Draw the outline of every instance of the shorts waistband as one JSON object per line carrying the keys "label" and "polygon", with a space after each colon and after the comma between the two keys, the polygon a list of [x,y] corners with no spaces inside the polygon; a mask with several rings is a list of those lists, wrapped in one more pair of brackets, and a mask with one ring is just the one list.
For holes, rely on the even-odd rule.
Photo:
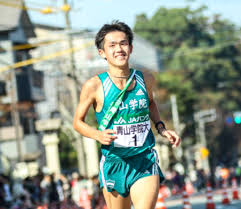
{"label": "shorts waistband", "polygon": [[126,157],[124,158],[120,157],[117,155],[106,156],[102,155],[105,157],[105,161],[120,162],[121,162],[131,159],[139,158],[140,156],[148,154],[153,152],[154,149],[153,148],[151,149],[147,149],[144,151],[135,155]]}

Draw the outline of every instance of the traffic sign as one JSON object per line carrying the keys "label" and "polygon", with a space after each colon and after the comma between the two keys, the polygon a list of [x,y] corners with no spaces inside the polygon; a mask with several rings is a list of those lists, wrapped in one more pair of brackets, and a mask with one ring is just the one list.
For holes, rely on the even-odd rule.
{"label": "traffic sign", "polygon": [[233,123],[233,117],[231,116],[227,116],[225,120],[226,124],[228,125],[232,125]]}
{"label": "traffic sign", "polygon": [[233,113],[234,121],[236,124],[241,124],[241,111],[237,111]]}
{"label": "traffic sign", "polygon": [[201,154],[201,158],[204,159],[209,156],[209,150],[207,148],[203,147],[200,149]]}

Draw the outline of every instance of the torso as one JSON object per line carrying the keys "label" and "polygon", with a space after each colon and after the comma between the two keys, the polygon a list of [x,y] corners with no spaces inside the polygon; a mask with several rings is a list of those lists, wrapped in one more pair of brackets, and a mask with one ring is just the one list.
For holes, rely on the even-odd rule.
{"label": "torso", "polygon": [[[103,89],[102,84],[98,76],[95,76],[94,79],[94,81],[96,85],[96,92],[95,97],[94,108],[96,112],[100,112],[103,106],[104,102],[104,93]],[[118,89],[122,90],[125,86],[128,79],[125,80],[121,79],[112,78],[110,77],[112,81]],[[147,90],[149,93],[150,87],[148,86],[152,85],[152,79],[148,79],[148,77],[151,75],[144,73],[143,74]],[[134,78],[132,82],[130,85],[127,90],[128,91],[132,90],[135,86],[136,85],[136,81]],[[147,76],[147,80],[146,78]]]}
{"label": "torso", "polygon": [[[154,146],[154,137],[150,128],[149,107],[149,103],[148,92],[141,72],[137,72],[125,95],[117,113],[113,118],[107,128],[116,130],[118,138],[112,145],[108,146],[102,146],[102,153],[105,155],[114,154],[122,157],[131,156],[142,152],[148,148]],[[96,114],[98,123],[100,122],[110,105],[124,87],[126,82],[118,82],[110,77],[107,73],[102,73],[100,77],[102,81],[101,87],[97,89],[97,97]]]}

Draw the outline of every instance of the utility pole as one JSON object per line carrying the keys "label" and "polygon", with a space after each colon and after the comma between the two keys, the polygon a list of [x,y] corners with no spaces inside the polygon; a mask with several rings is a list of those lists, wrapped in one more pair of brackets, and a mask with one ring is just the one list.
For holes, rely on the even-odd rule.
{"label": "utility pole", "polygon": [[11,69],[10,74],[11,72],[11,112],[13,123],[15,130],[16,142],[18,158],[18,162],[22,162],[23,160],[23,156],[21,143],[20,128],[20,124],[19,113],[17,107],[17,89],[16,80],[15,69]]}
{"label": "utility pole", "polygon": [[[78,102],[78,90],[77,85],[76,74],[75,72],[76,68],[75,64],[74,55],[72,51],[70,54],[70,73],[72,80],[70,88],[71,88],[72,102],[72,110],[73,110],[72,114],[74,114],[75,109],[77,108]],[[86,175],[87,173],[86,158],[83,141],[82,137],[79,135],[76,139],[76,148],[78,159],[78,163],[79,171],[81,175]],[[70,14],[70,8],[68,9],[68,0],[64,0],[64,4],[65,8],[67,8],[64,12],[65,16],[65,22],[67,31],[68,30],[67,34],[68,38],[68,42],[69,48],[73,48],[73,40],[71,32],[70,34],[71,29]]]}
{"label": "utility pole", "polygon": [[[74,82],[73,83],[73,87],[75,90],[74,92],[73,90],[72,96],[73,102],[73,106],[76,108],[78,104],[78,95],[76,79],[76,74],[75,72],[76,68],[75,64],[74,55],[72,51],[70,54],[70,72],[71,78],[72,78]],[[66,9],[66,11],[64,11],[65,16],[65,20],[66,28],[68,32],[67,31],[68,44],[69,48],[73,49],[73,40],[71,32],[70,34],[71,29],[70,14],[70,10]],[[68,0],[64,0],[64,4],[67,8],[68,2]],[[74,108],[73,110],[75,110]]]}
{"label": "utility pole", "polygon": [[173,120],[174,128],[178,135],[180,135],[181,130],[180,129],[180,125],[178,111],[176,99],[176,95],[171,95],[170,99],[171,99],[172,116]]}
{"label": "utility pole", "polygon": [[[197,133],[199,136],[201,147],[206,148],[207,148],[207,144],[205,132],[205,123],[210,122],[212,122],[216,120],[216,110],[214,109],[208,109],[210,110],[205,110],[196,112],[194,115],[194,119],[198,124]],[[210,167],[208,159],[208,155],[206,158],[202,160],[202,165],[204,169],[207,173],[210,173]]]}
{"label": "utility pole", "polygon": [[[20,124],[19,113],[17,107],[18,98],[17,91],[16,76],[15,69],[10,69],[11,95],[11,114],[13,125],[15,130],[15,134],[17,151],[18,158],[17,160],[18,162],[22,162],[23,160],[23,155],[22,150],[20,128]],[[22,5],[23,3],[23,1],[21,0]]]}
{"label": "utility pole", "polygon": [[[185,126],[184,124],[180,124],[179,119],[178,108],[176,100],[176,95],[171,95],[170,100],[171,98],[171,101],[172,115],[174,128],[176,132],[179,136],[180,138],[182,133],[182,132]],[[183,151],[181,145],[178,147],[177,147],[175,151],[174,151],[178,160],[180,161],[183,154]]]}

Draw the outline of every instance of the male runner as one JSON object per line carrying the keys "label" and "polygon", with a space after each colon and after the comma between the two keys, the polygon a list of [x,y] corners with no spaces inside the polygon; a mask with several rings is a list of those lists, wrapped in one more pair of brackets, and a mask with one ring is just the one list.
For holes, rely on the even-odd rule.
{"label": "male runner", "polygon": [[[152,87],[154,80],[153,76],[148,73],[143,73],[137,70],[129,68],[128,60],[133,48],[132,44],[133,38],[133,34],[130,28],[124,23],[116,21],[111,24],[105,24],[97,33],[95,42],[100,56],[106,60],[108,64],[108,71],[93,77],[84,84],[80,96],[80,101],[75,114],[73,123],[74,129],[84,136],[95,139],[102,144],[101,150],[102,154],[99,176],[104,195],[108,209],[131,209],[131,201],[136,209],[154,209],[157,199],[160,182],[164,179],[163,175],[158,165],[158,158],[154,149],[155,141],[151,128],[150,119],[154,122],[156,128],[161,135],[167,138],[174,147],[179,145],[180,139],[174,131],[166,129],[164,123],[160,120],[160,116],[155,101],[153,100]],[[91,127],[85,122],[85,117],[91,105],[94,107],[97,119],[99,125],[98,130]],[[116,99],[119,98],[119,104]]]}

